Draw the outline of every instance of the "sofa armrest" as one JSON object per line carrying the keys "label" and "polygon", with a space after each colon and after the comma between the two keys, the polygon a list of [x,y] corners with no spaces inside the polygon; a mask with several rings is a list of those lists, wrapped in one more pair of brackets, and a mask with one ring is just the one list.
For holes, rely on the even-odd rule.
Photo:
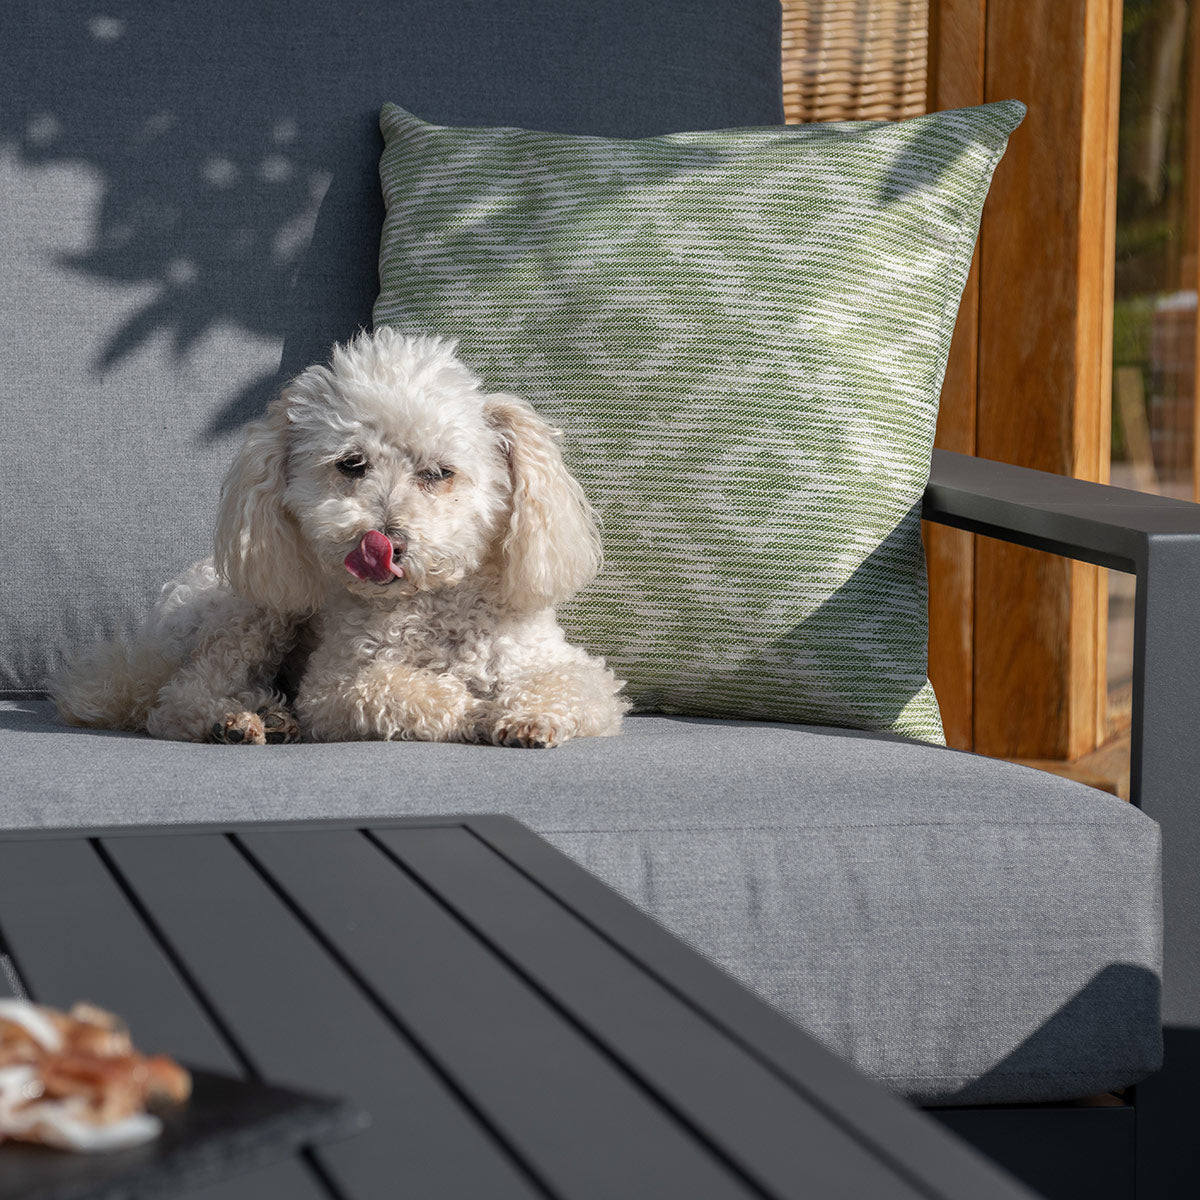
{"label": "sofa armrest", "polygon": [[1194,542],[1193,555],[1200,555],[1200,504],[1155,496],[942,450],[934,450],[930,483],[924,496],[923,517],[928,520],[1137,575],[1141,584],[1141,569],[1170,542]]}
{"label": "sofa armrest", "polygon": [[923,506],[924,519],[1136,575],[1131,788],[1133,802],[1155,811],[1171,796],[1187,796],[1200,782],[1200,504],[1169,499],[936,449]]}
{"label": "sofa armrest", "polygon": [[[1164,935],[1163,1022],[1169,1028],[1200,1029],[1200,889],[1195,880],[1200,858],[1200,504],[1149,495],[944,451],[936,450],[922,512],[928,520],[1136,575],[1131,762],[1131,798],[1161,825],[1163,840]],[[1191,1076],[1177,1069],[1153,1088],[1138,1088],[1156,1106],[1170,1093],[1172,1106],[1180,1103],[1178,1082]],[[1200,1039],[1193,1036],[1168,1054],[1168,1065],[1200,1067]],[[1195,1102],[1187,1111],[1200,1114]]]}

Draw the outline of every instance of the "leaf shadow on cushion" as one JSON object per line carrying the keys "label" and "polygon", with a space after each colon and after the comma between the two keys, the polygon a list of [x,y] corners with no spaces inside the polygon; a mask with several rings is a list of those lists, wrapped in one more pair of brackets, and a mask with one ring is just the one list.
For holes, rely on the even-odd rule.
{"label": "leaf shadow on cushion", "polygon": [[[229,8],[216,0],[169,6],[121,5],[114,16],[96,15],[85,7],[40,2],[8,4],[4,43],[6,79],[0,111],[0,149],[15,153],[19,177],[74,192],[63,212],[17,211],[21,223],[41,218],[30,245],[56,248],[39,268],[48,280],[60,279],[66,297],[81,279],[85,295],[111,297],[75,328],[96,376],[106,376],[159,341],[181,372],[202,344],[231,330],[266,345],[282,343],[300,313],[312,328],[329,316],[325,296],[351,297],[322,332],[321,359],[333,341],[368,321],[376,282],[375,256],[382,215],[376,171],[380,143],[372,80],[321,75],[338,14],[311,4],[295,27],[295,6],[271,0],[237,10],[237,37],[231,37]],[[258,362],[199,434],[209,442],[257,415],[281,373],[265,377]],[[345,219],[351,193],[361,201],[356,221],[346,221],[339,262],[329,250],[313,265],[313,227],[333,180],[339,193],[338,214]],[[280,28],[287,28],[288,71],[258,69],[281,55]],[[316,305],[298,292],[300,281],[315,290]],[[350,107],[356,86],[368,93]],[[377,36],[388,24],[376,15]]]}
{"label": "leaf shadow on cushion", "polygon": [[[100,375],[161,340],[180,364],[208,338],[229,329],[284,346],[280,379],[327,355],[330,345],[368,324],[378,286],[380,106],[387,99],[408,100],[426,120],[454,125],[518,125],[630,137],[726,123],[744,67],[718,68],[711,87],[695,87],[696,63],[662,56],[688,7],[680,3],[673,24],[637,0],[614,0],[604,5],[496,5],[493,0],[418,0],[347,7],[327,0],[263,0],[232,6],[225,0],[159,4],[144,0],[91,7],[68,0],[6,0],[0,50],[0,159],[13,151],[20,176],[38,176],[34,207],[17,215],[59,250],[37,270],[101,285],[113,300],[73,323]],[[778,35],[778,14],[762,3],[756,12],[695,23],[696,48],[727,59],[728,28],[736,28],[761,55]],[[264,384],[231,396],[199,436],[211,441],[257,415]],[[56,173],[76,199],[95,197],[95,211],[48,240],[39,233],[64,218],[41,184]],[[779,120],[778,75],[765,74],[742,107]]]}

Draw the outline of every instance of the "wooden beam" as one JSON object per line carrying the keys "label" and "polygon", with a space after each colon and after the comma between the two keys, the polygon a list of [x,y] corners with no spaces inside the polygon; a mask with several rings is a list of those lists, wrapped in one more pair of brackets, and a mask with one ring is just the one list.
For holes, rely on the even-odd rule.
{"label": "wooden beam", "polygon": [[[1095,480],[1106,478],[1109,451],[1113,222],[1115,202],[1116,94],[1114,39],[1120,38],[1122,0],[987,0],[985,99],[1020,98],[1030,110],[996,173],[982,229],[976,451],[981,456]],[[1096,747],[1101,726],[1103,607],[1098,569],[979,539],[975,555],[974,749],[999,757],[1073,760]]]}
{"label": "wooden beam", "polygon": [[[924,535],[930,582],[930,632],[929,673],[940,703],[948,744],[963,750],[973,746],[973,657],[974,536],[957,530],[925,524]],[[928,111],[971,106],[984,102],[985,0],[931,0],[929,15],[930,50]],[[979,256],[977,252],[967,281],[950,350],[939,415],[936,444],[941,448],[975,454],[979,297]]]}

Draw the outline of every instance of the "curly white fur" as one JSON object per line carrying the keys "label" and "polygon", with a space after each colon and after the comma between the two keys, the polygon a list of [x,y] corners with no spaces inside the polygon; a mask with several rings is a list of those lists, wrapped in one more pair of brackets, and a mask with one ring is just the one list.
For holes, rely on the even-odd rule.
{"label": "curly white fur", "polygon": [[[330,365],[309,367],[250,429],[223,486],[213,558],[172,580],[133,643],[95,646],[56,678],[51,689],[62,719],[73,724],[146,731],[163,739],[264,742],[291,717],[279,681],[282,669],[300,674],[293,705],[303,736],[312,740],[415,739],[552,747],[573,736],[614,735],[628,706],[605,663],[566,642],[553,608],[591,580],[600,565],[600,546],[592,509],[564,465],[552,429],[518,396],[485,393],[478,378],[454,356],[455,343],[381,328],[334,349]],[[397,556],[384,581],[352,574],[347,560],[361,564],[368,535]]]}

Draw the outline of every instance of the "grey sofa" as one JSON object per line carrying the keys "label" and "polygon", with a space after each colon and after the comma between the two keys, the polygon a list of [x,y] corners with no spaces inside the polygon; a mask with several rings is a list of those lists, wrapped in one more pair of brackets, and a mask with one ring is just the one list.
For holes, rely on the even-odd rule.
{"label": "grey sofa", "polygon": [[[47,675],[76,646],[131,629],[164,579],[208,550],[219,479],[238,435],[280,383],[371,319],[379,222],[377,110],[388,99],[441,124],[506,124],[620,136],[780,122],[779,13],[775,0],[456,0],[275,0],[89,5],[53,0],[6,4],[0,68],[0,402],[5,433],[0,479],[0,826],[8,828],[500,810],[522,819],[878,1080],[908,1096],[1056,1197],[1095,1193],[1165,1197],[1197,1102],[1186,1095],[1200,984],[1185,942],[1196,911],[1185,877],[1198,826],[1185,809],[1196,764],[1194,648],[1200,638],[1200,509],[939,454],[925,505],[927,517],[1139,573],[1134,785],[1140,808],[1053,776],[897,738],[833,729],[636,715],[622,737],[534,753],[424,744],[355,744],[238,750],[63,728],[42,693]],[[1166,837],[1168,973],[1161,965],[1160,825]],[[1079,1108],[1076,1098],[1137,1085],[1119,1107]],[[1165,1069],[1160,1002],[1171,1023]]]}

